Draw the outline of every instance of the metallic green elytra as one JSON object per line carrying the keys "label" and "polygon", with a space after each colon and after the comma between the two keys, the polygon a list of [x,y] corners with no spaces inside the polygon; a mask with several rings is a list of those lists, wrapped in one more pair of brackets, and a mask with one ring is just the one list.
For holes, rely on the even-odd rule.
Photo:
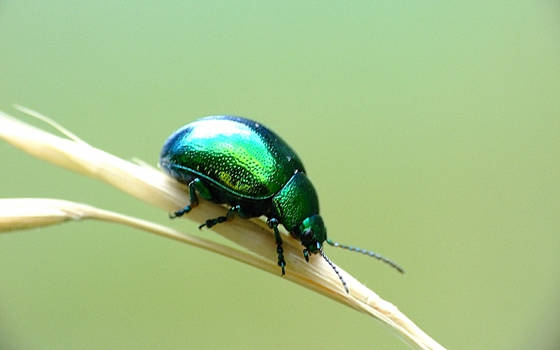
{"label": "metallic green elytra", "polygon": [[268,225],[273,229],[277,245],[278,263],[284,275],[285,267],[281,237],[277,225],[282,224],[294,238],[299,239],[304,247],[303,253],[307,261],[310,253],[320,253],[337,274],[347,291],[346,284],[332,263],[323,252],[322,246],[325,241],[329,244],[370,255],[388,263],[402,272],[402,268],[373,252],[336,243],[327,238],[325,225],[319,213],[319,206],[317,194],[305,171],[303,164],[295,152],[277,135],[259,123],[245,118],[233,116],[210,116],[195,121],[182,127],[170,136],[165,143],[160,154],[160,166],[170,175],[177,180],[188,185],[190,196],[190,204],[174,213],[174,218],[187,213],[198,204],[198,196],[206,200],[231,206],[226,216],[209,219],[200,227],[210,227],[226,221],[236,215],[245,218],[264,216],[268,218]]}

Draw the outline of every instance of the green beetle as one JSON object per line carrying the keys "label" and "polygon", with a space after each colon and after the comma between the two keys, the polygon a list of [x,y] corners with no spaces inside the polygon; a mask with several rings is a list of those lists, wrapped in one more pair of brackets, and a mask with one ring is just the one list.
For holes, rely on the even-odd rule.
{"label": "green beetle", "polygon": [[210,116],[198,120],[184,126],[171,135],[164,144],[160,157],[160,166],[171,176],[189,187],[190,203],[180,210],[175,212],[173,218],[187,213],[198,204],[198,197],[217,203],[231,205],[230,209],[225,216],[209,219],[198,228],[209,227],[226,221],[236,215],[247,218],[266,216],[268,225],[273,229],[277,246],[278,262],[284,276],[286,265],[283,254],[282,241],[278,228],[279,223],[283,225],[293,237],[300,240],[304,248],[303,255],[308,262],[310,253],[319,253],[330,265],[338,276],[347,292],[346,284],[336,268],[321,249],[324,241],[331,245],[363,253],[384,261],[402,272],[399,266],[387,259],[373,252],[337,243],[327,238],[326,230],[323,220],[319,214],[319,206],[317,194],[305,171],[303,164],[295,152],[277,135],[259,123],[245,118],[233,116]]}

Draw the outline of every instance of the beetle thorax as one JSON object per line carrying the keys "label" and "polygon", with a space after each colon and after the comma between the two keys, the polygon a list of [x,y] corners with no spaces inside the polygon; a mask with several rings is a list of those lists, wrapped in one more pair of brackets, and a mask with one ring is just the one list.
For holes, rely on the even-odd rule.
{"label": "beetle thorax", "polygon": [[276,195],[272,198],[274,213],[285,228],[293,235],[299,238],[300,232],[300,226],[304,220],[319,213],[319,207],[317,195],[313,186],[307,177],[304,172],[296,172]]}

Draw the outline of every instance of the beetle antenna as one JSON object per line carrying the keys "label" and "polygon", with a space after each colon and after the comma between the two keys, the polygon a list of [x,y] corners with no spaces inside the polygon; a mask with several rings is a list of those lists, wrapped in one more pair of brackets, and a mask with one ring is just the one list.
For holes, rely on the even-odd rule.
{"label": "beetle antenna", "polygon": [[324,259],[331,267],[334,271],[340,280],[347,294],[348,293],[349,295],[349,290],[346,283],[343,278],[340,274],[336,267],[332,262],[324,253],[322,249],[319,251],[321,255]]}
{"label": "beetle antenna", "polygon": [[346,245],[335,242],[329,239],[326,239],[327,243],[332,246],[337,247],[364,254],[377,259],[391,266],[397,270],[401,273],[404,273],[404,271],[399,265],[388,259],[372,251],[370,251],[360,248]]}

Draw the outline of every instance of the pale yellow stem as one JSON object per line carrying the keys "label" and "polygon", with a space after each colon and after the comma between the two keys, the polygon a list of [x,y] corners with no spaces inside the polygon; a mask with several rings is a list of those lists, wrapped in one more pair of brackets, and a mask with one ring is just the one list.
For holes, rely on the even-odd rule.
{"label": "pale yellow stem", "polygon": [[[145,165],[139,165],[122,159],[87,144],[59,126],[66,135],[74,136],[72,140],[59,137],[26,124],[0,111],[0,138],[32,155],[58,165],[104,181],[121,190],[137,198],[171,212],[184,206],[188,201],[188,192],[185,187],[156,169]],[[381,298],[339,267],[351,293],[346,293],[329,265],[319,256],[311,256],[309,264],[303,259],[300,243],[285,234],[284,254],[288,268],[285,278],[320,293],[380,320],[394,330],[405,340],[419,349],[443,349],[443,347],[425,333],[394,306]],[[279,276],[274,238],[270,231],[262,220],[249,220],[235,219],[230,223],[213,227],[214,231],[260,257],[261,261],[251,260],[247,254],[236,250],[218,251],[217,245],[213,248],[205,248],[241,261]],[[208,218],[223,215],[225,209],[221,206],[203,201],[195,210],[188,214],[189,219],[202,223]],[[32,216],[17,223],[11,222],[13,228],[28,228],[36,219]],[[54,223],[57,219],[50,217],[45,222]],[[39,114],[26,109],[26,113]],[[205,241],[211,246],[216,243]],[[185,240],[178,239],[186,243],[192,243]]]}
{"label": "pale yellow stem", "polygon": [[168,227],[141,219],[98,208],[88,205],[60,199],[30,198],[0,198],[0,233],[7,233],[18,230],[47,226],[72,221],[79,221],[87,219],[92,219],[122,224],[136,228],[170,239],[185,243],[223,255],[259,268],[263,268],[269,271],[277,271],[277,266],[264,259],[236,249],[195,236],[183,233]]}

